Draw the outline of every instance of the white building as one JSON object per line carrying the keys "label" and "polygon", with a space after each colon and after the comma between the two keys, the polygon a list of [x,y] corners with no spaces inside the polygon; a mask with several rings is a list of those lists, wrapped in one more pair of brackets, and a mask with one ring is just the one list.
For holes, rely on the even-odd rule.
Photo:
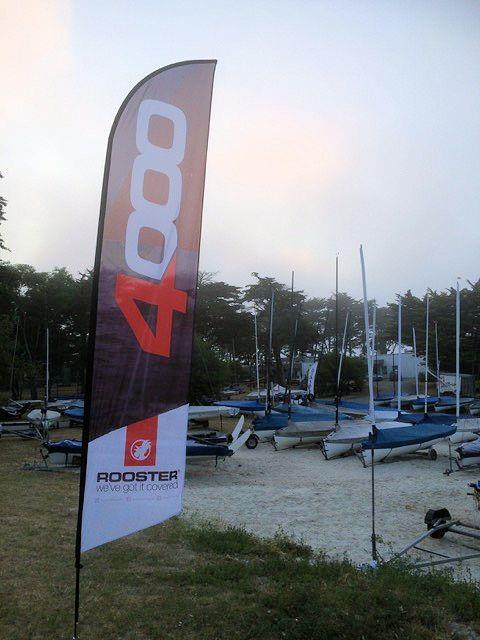
{"label": "white building", "polygon": [[[374,374],[382,376],[384,378],[389,378],[397,373],[398,359],[398,353],[382,354],[378,353],[374,360]],[[402,352],[402,379],[415,379],[415,355],[411,352]],[[425,372],[425,358],[421,356],[417,356],[416,360],[419,374]]]}

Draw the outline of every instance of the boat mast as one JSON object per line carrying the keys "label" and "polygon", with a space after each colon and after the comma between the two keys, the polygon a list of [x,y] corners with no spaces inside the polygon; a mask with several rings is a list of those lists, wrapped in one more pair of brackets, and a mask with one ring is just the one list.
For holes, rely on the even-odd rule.
{"label": "boat mast", "polygon": [[[335,292],[335,344],[336,364],[337,372],[339,372],[339,363],[338,340],[338,253],[335,262],[335,279],[336,285]],[[337,375],[337,379],[335,401],[335,425],[338,426],[339,408],[339,375]]]}
{"label": "boat mast", "polygon": [[372,341],[372,356],[375,360],[376,385],[376,395],[378,400],[379,392],[379,386],[378,381],[379,383],[378,376],[379,376],[378,369],[378,361],[376,347],[376,302],[374,299],[373,308],[373,318]]}
{"label": "boat mast", "polygon": [[402,319],[402,303],[401,294],[398,297],[398,355],[397,372],[398,380],[397,387],[398,391],[397,398],[397,410],[399,416],[401,412],[401,397],[402,375],[402,329],[401,325]]}
{"label": "boat mast", "polygon": [[288,401],[288,412],[289,418],[291,415],[291,385],[293,373],[294,359],[295,342],[297,326],[298,320],[294,322],[294,272],[292,269],[291,276],[291,308],[292,338],[290,352],[290,358],[286,392]]}
{"label": "boat mast", "polygon": [[435,336],[436,358],[436,366],[437,388],[437,395],[439,398],[440,394],[440,365],[439,356],[438,333],[438,325],[437,321],[434,322],[435,330]]}
{"label": "boat mast", "polygon": [[369,415],[373,425],[375,425],[375,416],[373,394],[373,376],[372,369],[371,346],[369,321],[368,304],[366,279],[365,266],[362,244],[360,246],[360,252],[362,272],[363,290],[364,304],[363,302],[364,310],[365,334],[365,341],[367,360],[369,395]]}
{"label": "boat mast", "polygon": [[[337,392],[339,399],[341,394],[339,393],[341,377],[342,368],[344,353],[346,349],[346,340],[350,313],[348,310],[346,317],[343,335],[342,341],[342,345],[338,370],[337,375]],[[336,418],[336,422],[335,426],[338,427],[338,405],[337,407]]]}
{"label": "boat mast", "polygon": [[428,386],[428,349],[429,327],[429,295],[427,292],[426,297],[426,330],[425,361],[425,384],[424,391],[425,389],[424,404],[424,411],[427,415],[427,408]]}
{"label": "boat mast", "polygon": [[456,291],[456,416],[458,420],[460,413],[460,295],[459,282],[457,278]]}
{"label": "boat mast", "polygon": [[372,559],[376,566],[378,557],[376,543],[375,510],[375,473],[374,450],[373,443],[376,435],[375,416],[373,394],[373,382],[370,333],[367,289],[364,257],[362,245],[360,245],[360,255],[362,272],[364,317],[365,325],[365,341],[367,362],[369,390],[369,411],[372,424],[371,457],[371,518],[372,526],[371,537]]}
{"label": "boat mast", "polygon": [[257,399],[260,403],[260,388],[259,365],[258,341],[258,339],[257,313],[255,309],[254,316],[254,324],[255,346],[255,354],[256,372],[257,394]]}
{"label": "boat mast", "polygon": [[274,309],[274,302],[275,292],[273,286],[271,289],[270,313],[269,332],[269,336],[266,367],[266,413],[269,414],[271,413],[271,401],[270,378],[271,354],[272,350],[273,317]]}
{"label": "boat mast", "polygon": [[414,357],[415,375],[416,395],[418,400],[419,396],[419,391],[418,370],[417,354],[416,343],[416,336],[415,329],[416,328],[412,327],[413,341]]}
{"label": "boat mast", "polygon": [[289,390],[288,394],[289,402],[289,418],[291,414],[291,407],[292,403],[291,394],[291,386],[293,377],[294,361],[295,354],[296,350],[296,341],[298,329],[299,316],[296,317],[293,335],[292,354],[290,365],[289,378]]}

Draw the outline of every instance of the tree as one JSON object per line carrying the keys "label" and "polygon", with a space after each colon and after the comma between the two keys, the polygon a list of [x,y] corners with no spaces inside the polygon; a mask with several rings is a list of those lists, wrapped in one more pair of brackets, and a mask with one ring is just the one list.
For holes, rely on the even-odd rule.
{"label": "tree", "polygon": [[198,404],[202,404],[218,397],[222,388],[227,384],[229,375],[229,368],[227,363],[223,360],[219,351],[215,344],[197,334],[194,339],[189,397],[191,403]]}
{"label": "tree", "polygon": [[259,339],[261,344],[268,345],[271,291],[275,292],[272,340],[272,351],[275,370],[275,379],[281,385],[285,386],[285,375],[282,362],[282,355],[289,354],[293,340],[294,326],[296,318],[302,324],[301,310],[306,298],[303,291],[290,291],[286,285],[279,283],[271,277],[262,277],[256,271],[251,275],[256,278],[257,282],[245,288],[244,301],[253,305],[256,310],[259,323]]}

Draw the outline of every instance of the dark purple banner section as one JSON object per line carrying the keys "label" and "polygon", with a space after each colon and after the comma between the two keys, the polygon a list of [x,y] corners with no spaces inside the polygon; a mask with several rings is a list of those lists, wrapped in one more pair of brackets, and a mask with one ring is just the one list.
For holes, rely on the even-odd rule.
{"label": "dark purple banner section", "polygon": [[104,182],[96,266],[98,286],[89,414],[88,439],[92,440],[111,431],[186,404],[190,374],[192,339],[208,134],[215,61],[183,62],[150,75],[134,89],[121,107],[110,136]]}

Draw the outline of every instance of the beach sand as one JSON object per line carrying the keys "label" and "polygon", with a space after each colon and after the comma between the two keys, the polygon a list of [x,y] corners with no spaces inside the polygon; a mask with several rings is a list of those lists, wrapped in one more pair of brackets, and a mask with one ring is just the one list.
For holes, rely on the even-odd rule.
{"label": "beach sand", "polygon": [[[355,456],[326,461],[318,447],[290,449],[276,452],[271,444],[265,443],[250,451],[244,447],[231,458],[219,462],[217,468],[211,459],[188,463],[184,499],[185,514],[220,520],[241,527],[261,536],[273,536],[279,529],[332,556],[347,556],[356,563],[368,563],[371,559],[371,470],[364,468]],[[376,531],[381,540],[377,546],[383,558],[387,558],[425,530],[424,515],[429,508],[447,507],[454,518],[480,526],[480,516],[467,484],[480,478],[480,470],[463,471],[446,477],[443,473],[448,465],[448,446],[437,445],[438,458],[435,462],[417,454],[375,465],[376,493]],[[480,542],[448,533],[443,540],[426,539],[421,546],[452,556],[474,553],[469,548],[480,548]],[[456,570],[456,574],[480,580],[480,558]],[[419,552],[416,557],[426,560],[434,556]]]}

